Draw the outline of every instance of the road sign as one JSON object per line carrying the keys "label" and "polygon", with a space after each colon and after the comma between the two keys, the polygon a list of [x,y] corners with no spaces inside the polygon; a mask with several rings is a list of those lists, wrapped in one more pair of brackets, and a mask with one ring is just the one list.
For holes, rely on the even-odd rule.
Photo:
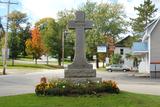
{"label": "road sign", "polygon": [[103,45],[105,46],[97,46],[97,52],[100,53],[106,53],[107,51],[107,46]]}

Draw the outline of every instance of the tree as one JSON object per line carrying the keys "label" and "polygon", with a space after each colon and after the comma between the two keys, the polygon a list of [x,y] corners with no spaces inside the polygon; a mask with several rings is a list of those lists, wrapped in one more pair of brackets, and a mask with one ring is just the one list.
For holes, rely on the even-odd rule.
{"label": "tree", "polygon": [[103,67],[106,67],[104,65],[106,57],[106,53],[99,53],[98,56],[98,58],[101,59],[99,60],[103,62]]}
{"label": "tree", "polygon": [[138,67],[139,59],[143,58],[142,57],[138,55],[134,55],[130,53],[128,53],[127,55],[126,53],[126,58],[129,59],[133,60],[133,65],[134,67]]}
{"label": "tree", "polygon": [[141,5],[137,7],[134,7],[135,11],[137,11],[137,15],[138,15],[135,19],[131,19],[132,21],[132,27],[134,35],[142,36],[142,32],[144,32],[144,28],[151,22],[153,21],[153,19],[154,15],[157,10],[157,7],[156,9],[154,3],[153,5],[151,0],[144,0],[143,4],[139,4]]}
{"label": "tree", "polygon": [[[94,22],[94,26],[91,32],[93,33],[88,33],[87,38],[88,39],[87,43],[90,44],[90,41],[93,41],[94,45],[93,43],[92,46],[96,46],[105,43],[104,35],[105,36],[110,36],[114,38],[116,40],[119,36],[119,34],[123,33],[127,30],[125,30],[126,22],[124,19],[125,17],[125,13],[124,13],[122,5],[118,4],[113,4],[105,3],[97,4],[93,2],[87,1],[87,3],[79,10],[81,10],[85,11],[87,18],[93,21]],[[96,52],[91,52],[94,53]],[[93,40],[94,39],[96,40]]]}
{"label": "tree", "polygon": [[[4,46],[4,40],[5,42],[4,38],[5,32],[2,24],[1,23],[1,16],[0,18],[0,49],[1,51],[3,46],[4,48],[3,44]],[[0,53],[1,53],[1,52],[0,51]]]}
{"label": "tree", "polygon": [[9,39],[8,37],[9,44],[8,45],[10,49],[10,56],[12,59],[12,66],[14,66],[14,58],[15,60],[20,52],[19,48],[20,50],[20,39],[16,33],[17,32],[9,32]]}
{"label": "tree", "polygon": [[20,43],[18,44],[20,45],[19,50],[22,56],[23,57],[27,56],[26,47],[25,43],[27,40],[27,39],[31,38],[31,30],[30,29],[31,25],[28,21],[28,24],[27,22],[25,27],[20,27],[20,30],[18,34],[19,40]]}
{"label": "tree", "polygon": [[74,46],[75,42],[74,44],[75,40],[75,31],[73,30],[69,30],[67,29],[67,25],[69,21],[74,19],[75,10],[66,10],[58,12],[58,23],[60,27],[62,33],[63,31],[63,34],[66,29],[67,31],[67,33],[64,38],[65,39],[64,42],[65,46],[64,44],[64,50],[65,48],[64,53],[64,57],[70,56],[71,60],[72,61],[73,61],[74,55]]}
{"label": "tree", "polygon": [[57,24],[53,18],[42,18],[44,19],[40,19],[37,23],[36,21],[36,26],[39,26],[40,28],[40,32],[42,39],[43,42],[46,49],[46,54],[47,56],[50,55],[56,58],[58,58],[58,64],[61,65],[61,37],[60,28],[58,24]]}
{"label": "tree", "polygon": [[41,39],[40,33],[37,27],[35,27],[32,31],[32,38],[27,40],[26,42],[26,46],[28,54],[32,54],[34,59],[35,59],[35,63],[37,64],[37,59],[41,57],[39,56],[42,56],[44,54],[45,50],[45,49],[44,45]]}
{"label": "tree", "polygon": [[121,55],[119,54],[113,54],[111,57],[111,64],[119,64],[121,61]]}
{"label": "tree", "polygon": [[2,24],[1,23],[1,16],[0,19],[0,39],[4,36],[5,32]]}
{"label": "tree", "polygon": [[9,27],[11,32],[9,36],[10,36],[9,39],[9,45],[10,51],[11,49],[10,55],[12,58],[12,65],[14,65],[14,59],[17,58],[18,54],[22,52],[20,50],[21,46],[20,41],[21,39],[19,38],[20,30],[21,26],[27,22],[27,15],[24,13],[19,12],[21,11],[13,11],[13,12],[9,14]]}
{"label": "tree", "polygon": [[[106,43],[106,35],[108,38],[108,36],[112,38],[114,42],[114,44],[119,37],[119,34],[127,32],[126,31],[127,23],[125,20],[125,16],[126,16],[123,9],[123,6],[119,4],[111,3],[102,3],[98,4],[95,2],[93,2],[87,1],[86,4],[82,5],[80,8],[80,10],[84,11],[86,14],[87,19],[92,20],[94,24],[93,29],[88,31],[86,34],[87,48],[87,54],[90,54],[87,56],[91,56],[91,57],[96,54],[98,58],[97,49],[97,46],[102,44],[105,45],[109,43]],[[98,67],[98,59],[97,60],[97,69]]]}

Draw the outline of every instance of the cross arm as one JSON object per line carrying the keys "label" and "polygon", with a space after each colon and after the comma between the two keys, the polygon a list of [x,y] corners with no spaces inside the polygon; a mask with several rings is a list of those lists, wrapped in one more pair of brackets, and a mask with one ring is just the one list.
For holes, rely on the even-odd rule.
{"label": "cross arm", "polygon": [[75,29],[76,25],[75,21],[74,20],[70,20],[72,21],[69,21],[68,26],[69,29]]}
{"label": "cross arm", "polygon": [[0,1],[0,3],[9,4],[7,3],[12,4],[17,4],[19,3],[7,2]]}
{"label": "cross arm", "polygon": [[92,29],[93,27],[93,21],[85,21],[85,29]]}

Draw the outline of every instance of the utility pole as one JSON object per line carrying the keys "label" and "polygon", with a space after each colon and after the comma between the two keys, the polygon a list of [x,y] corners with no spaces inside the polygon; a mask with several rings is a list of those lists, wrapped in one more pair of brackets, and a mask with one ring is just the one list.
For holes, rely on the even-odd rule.
{"label": "utility pole", "polygon": [[8,40],[8,26],[9,28],[8,23],[8,18],[9,20],[8,16],[9,18],[10,6],[12,4],[17,4],[19,3],[10,2],[10,0],[7,1],[9,2],[4,2],[0,1],[0,3],[5,4],[7,4],[7,22],[6,27],[5,40],[4,49],[5,53],[4,51],[3,65],[3,75],[7,74],[6,73],[7,63],[8,49],[8,42],[7,44]]}

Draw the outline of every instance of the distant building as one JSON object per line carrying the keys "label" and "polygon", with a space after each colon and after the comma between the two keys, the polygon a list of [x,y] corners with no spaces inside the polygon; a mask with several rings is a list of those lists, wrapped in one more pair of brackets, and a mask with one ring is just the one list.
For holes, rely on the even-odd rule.
{"label": "distant building", "polygon": [[132,44],[130,39],[132,39],[132,37],[131,36],[127,36],[127,37],[116,43],[114,51],[114,54],[119,54],[122,56],[121,60],[122,58],[121,64],[122,62],[125,66],[132,67],[133,67],[133,59],[129,58],[127,58],[127,54],[132,54],[131,44]]}
{"label": "distant building", "polygon": [[150,76],[154,78],[160,78],[160,17],[158,18],[151,23],[145,28],[145,32],[141,42],[133,43],[133,47],[132,48],[134,55],[138,55],[141,56],[141,61],[139,65],[139,72],[150,73]]}
{"label": "distant building", "polygon": [[132,52],[133,50],[133,55],[135,55],[140,61],[138,65],[138,69],[139,73],[149,73],[149,69],[148,56],[148,43],[146,42],[135,42],[134,44],[133,42]]}

